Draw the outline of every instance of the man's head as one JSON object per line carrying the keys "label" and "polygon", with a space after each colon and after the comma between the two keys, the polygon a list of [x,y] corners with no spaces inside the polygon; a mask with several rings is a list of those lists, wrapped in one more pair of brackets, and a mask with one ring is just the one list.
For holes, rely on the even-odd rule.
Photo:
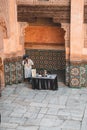
{"label": "man's head", "polygon": [[24,59],[29,58],[29,55],[25,54],[24,56],[23,54],[23,60],[26,60]]}

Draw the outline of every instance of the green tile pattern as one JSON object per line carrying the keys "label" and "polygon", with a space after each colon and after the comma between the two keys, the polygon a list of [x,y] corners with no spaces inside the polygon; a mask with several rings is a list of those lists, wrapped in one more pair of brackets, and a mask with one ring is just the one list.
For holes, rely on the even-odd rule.
{"label": "green tile pattern", "polygon": [[78,63],[80,64],[76,63],[75,64],[71,63],[70,65],[70,87],[80,88],[83,87],[87,87],[87,63],[86,63],[82,61],[83,62]]}
{"label": "green tile pattern", "polygon": [[66,61],[66,67],[65,78],[65,82],[67,86],[69,86],[70,80],[70,62],[68,61]]}
{"label": "green tile pattern", "polygon": [[77,63],[77,65],[71,63],[70,68],[70,87],[76,87],[74,88],[78,87],[77,88],[81,87],[80,84],[80,67]]}
{"label": "green tile pattern", "polygon": [[19,83],[23,82],[23,70],[22,61],[22,57],[16,57],[14,58],[13,56],[12,58],[8,58],[4,59],[4,67],[5,81],[5,85],[9,85],[17,83]]}
{"label": "green tile pattern", "polygon": [[54,73],[58,74],[59,80],[59,81],[63,81],[64,83],[65,79],[65,67],[66,69],[65,64],[66,64],[65,61],[65,51],[61,50],[44,50],[30,49],[31,50],[26,50],[26,55],[27,53],[34,62],[34,68],[38,69],[37,70],[38,73],[41,69],[42,70],[47,69],[45,70],[52,72],[50,73]]}

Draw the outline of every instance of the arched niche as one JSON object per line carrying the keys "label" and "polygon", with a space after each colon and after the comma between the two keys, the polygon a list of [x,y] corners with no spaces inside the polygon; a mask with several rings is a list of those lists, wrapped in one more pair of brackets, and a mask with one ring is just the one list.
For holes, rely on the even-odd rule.
{"label": "arched niche", "polygon": [[65,32],[63,28],[61,28],[61,24],[59,23],[54,23],[52,18],[48,18],[44,17],[46,18],[38,17],[40,18],[36,18],[36,22],[29,23],[26,27],[25,29],[24,38],[25,42],[24,45],[25,49],[45,49],[60,50],[65,50],[65,40],[64,38]]}
{"label": "arched niche", "polygon": [[[52,19],[54,24],[59,24],[59,22],[61,27],[65,32],[65,37],[64,35],[65,43],[65,55],[66,63],[66,67],[65,74],[66,72],[65,76],[66,74],[65,79],[66,85],[69,85],[70,79],[70,23],[63,23],[61,19],[60,21],[60,19],[56,17],[56,18],[51,16],[51,17],[48,16],[47,18],[51,18]],[[25,31],[26,27],[27,27],[30,25],[28,24],[33,22],[35,23],[35,22],[37,18],[37,17],[41,17],[40,13],[39,16],[35,17],[32,16],[30,19],[30,22],[28,23],[28,21],[26,25],[25,22],[21,22],[22,27],[21,31],[22,29],[22,33],[21,36],[23,37],[24,40],[25,35]],[[23,42],[23,45],[24,43],[25,39]]]}

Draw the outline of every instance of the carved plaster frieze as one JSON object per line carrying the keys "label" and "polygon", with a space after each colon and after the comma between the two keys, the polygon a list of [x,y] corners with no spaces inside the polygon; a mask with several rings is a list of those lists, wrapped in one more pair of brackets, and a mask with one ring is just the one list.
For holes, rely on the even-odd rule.
{"label": "carved plaster frieze", "polygon": [[25,34],[25,29],[29,24],[26,22],[19,22],[20,26],[20,36],[24,36]]}
{"label": "carved plaster frieze", "polygon": [[66,31],[65,35],[65,39],[68,40],[70,40],[70,24],[68,23],[61,23],[61,27]]}
{"label": "carved plaster frieze", "polygon": [[24,41],[25,33],[25,29],[29,24],[26,22],[19,22],[20,28],[20,34],[19,38],[20,44],[24,45]]}
{"label": "carved plaster frieze", "polygon": [[65,32],[65,44],[66,56],[66,60],[69,60],[70,58],[70,24],[66,23],[61,23],[61,28],[63,28]]}
{"label": "carved plaster frieze", "polygon": [[54,4],[59,5],[70,5],[70,2],[72,1],[68,0],[61,0],[63,1],[59,0],[17,0],[17,4],[21,4],[25,5],[26,3],[26,5],[30,4],[34,4],[43,5],[41,4],[50,5],[48,4],[53,5],[53,4],[56,5]]}
{"label": "carved plaster frieze", "polygon": [[3,33],[3,37],[6,38],[7,36],[7,29],[5,21],[2,19],[0,19],[0,26],[2,29]]}

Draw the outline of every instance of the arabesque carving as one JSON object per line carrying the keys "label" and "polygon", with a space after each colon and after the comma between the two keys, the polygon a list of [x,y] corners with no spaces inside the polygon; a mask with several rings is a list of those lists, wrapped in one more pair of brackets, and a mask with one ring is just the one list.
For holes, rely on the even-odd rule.
{"label": "arabesque carving", "polygon": [[65,30],[65,43],[66,55],[66,60],[68,60],[69,62],[70,58],[70,24],[66,23],[61,23],[61,27]]}
{"label": "arabesque carving", "polygon": [[20,43],[23,44],[24,44],[24,39],[25,33],[25,29],[28,25],[28,23],[26,22],[20,22],[20,38],[19,36],[20,40]]}
{"label": "arabesque carving", "polygon": [[7,36],[7,29],[5,21],[1,18],[0,19],[0,25],[2,29],[4,35],[3,36],[5,39]]}
{"label": "arabesque carving", "polygon": [[70,47],[70,24],[66,23],[61,23],[61,27],[65,30],[65,45],[66,47]]}

